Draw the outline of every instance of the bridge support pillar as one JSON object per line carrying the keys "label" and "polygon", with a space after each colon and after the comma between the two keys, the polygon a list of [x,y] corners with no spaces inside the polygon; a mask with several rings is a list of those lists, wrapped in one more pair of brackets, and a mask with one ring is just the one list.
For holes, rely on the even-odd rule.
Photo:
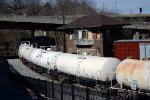
{"label": "bridge support pillar", "polygon": [[49,31],[45,31],[44,33],[44,37],[45,36],[49,37]]}
{"label": "bridge support pillar", "polygon": [[31,38],[34,38],[35,36],[35,30],[31,30]]}
{"label": "bridge support pillar", "polygon": [[46,31],[46,36],[49,37],[49,31]]}

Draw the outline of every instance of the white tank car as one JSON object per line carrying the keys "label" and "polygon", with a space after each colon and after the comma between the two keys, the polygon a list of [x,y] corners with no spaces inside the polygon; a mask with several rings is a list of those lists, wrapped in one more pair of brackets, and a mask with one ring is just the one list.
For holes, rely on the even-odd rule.
{"label": "white tank car", "polygon": [[56,65],[56,61],[57,57],[61,54],[61,52],[49,51],[37,48],[35,48],[31,45],[27,44],[21,44],[19,48],[19,53],[18,53],[20,57],[21,57],[27,60],[28,61],[33,63],[37,65],[48,69],[52,69],[53,70]]}
{"label": "white tank car", "polygon": [[84,59],[79,59],[79,56],[75,54],[72,54],[64,53],[60,55],[56,61],[56,64],[58,71],[69,74],[73,75],[87,78],[92,79],[103,81],[110,81],[113,77],[113,79],[115,78],[114,73],[117,67],[120,62],[121,61],[115,58],[100,57],[96,56],[88,56]]}
{"label": "white tank car", "polygon": [[31,55],[31,58],[32,62],[39,66],[43,67],[47,69],[52,69],[53,70],[56,65],[56,61],[57,57],[61,54],[61,52],[49,51],[40,49],[36,49]]}
{"label": "white tank car", "polygon": [[34,51],[38,48],[34,48],[32,44],[29,48],[28,52],[26,56],[27,56],[27,60],[30,62],[32,62],[31,56],[33,52],[36,52]]}
{"label": "white tank car", "polygon": [[23,46],[27,44],[21,44],[19,47],[18,55],[21,59],[22,55],[22,51],[23,49],[21,48],[25,47]]}
{"label": "white tank car", "polygon": [[38,55],[42,52],[42,49],[37,49],[37,47],[34,51],[33,53],[32,51],[31,58],[31,62],[35,64],[39,63],[38,62],[38,58],[37,60]]}
{"label": "white tank car", "polygon": [[28,60],[28,55],[31,48],[32,47],[28,44],[21,44],[19,48],[19,53],[20,57],[24,58],[24,59]]}
{"label": "white tank car", "polygon": [[47,63],[48,67],[47,65],[48,69],[50,69],[54,70],[54,69],[56,66],[56,59],[59,58],[57,57],[63,53],[61,52],[50,51],[46,54],[47,58]]}
{"label": "white tank car", "polygon": [[150,61],[135,60],[131,59],[127,59],[123,61],[119,64],[119,65],[116,71],[116,77],[119,84],[123,84],[129,87],[134,90],[136,90],[138,88],[144,90],[149,90],[150,92]]}

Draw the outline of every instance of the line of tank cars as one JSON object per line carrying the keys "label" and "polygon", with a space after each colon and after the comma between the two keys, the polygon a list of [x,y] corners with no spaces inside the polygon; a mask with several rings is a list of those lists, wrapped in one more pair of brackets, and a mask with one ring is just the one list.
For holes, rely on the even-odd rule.
{"label": "line of tank cars", "polygon": [[112,82],[111,80],[115,81],[116,80],[120,85],[124,85],[128,87],[128,88],[132,88],[138,90],[150,90],[150,61],[137,60],[131,59],[126,59],[122,61],[121,61],[116,58],[107,57],[91,56],[82,57],[82,56],[75,54],[64,53],[60,52],[52,51],[49,48],[45,50],[40,48],[32,47],[34,46],[29,44],[31,43],[24,43],[20,45],[18,54],[20,58],[24,63],[28,65],[33,69],[39,72],[44,73],[50,74],[54,78],[60,79],[61,81],[78,82],[85,81],[85,83],[87,83],[91,85],[99,84],[100,86],[103,82],[104,84],[109,83],[109,88],[110,86],[110,82]]}

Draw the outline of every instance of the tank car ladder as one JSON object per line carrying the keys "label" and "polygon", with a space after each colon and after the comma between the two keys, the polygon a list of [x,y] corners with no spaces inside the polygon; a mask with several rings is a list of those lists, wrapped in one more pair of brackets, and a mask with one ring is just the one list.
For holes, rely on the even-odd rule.
{"label": "tank car ladder", "polygon": [[76,76],[77,84],[80,84],[80,78],[79,80],[80,74],[80,65],[82,61],[83,60],[79,60],[77,66],[77,70],[76,74],[77,72]]}
{"label": "tank car ladder", "polygon": [[50,70],[52,69],[51,64],[50,65],[49,60],[50,58],[48,56],[47,60],[47,64],[46,65],[47,69],[47,73],[50,74]]}

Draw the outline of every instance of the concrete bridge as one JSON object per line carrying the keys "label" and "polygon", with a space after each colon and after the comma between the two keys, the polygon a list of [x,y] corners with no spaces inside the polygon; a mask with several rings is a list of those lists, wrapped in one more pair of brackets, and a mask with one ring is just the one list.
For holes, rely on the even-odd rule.
{"label": "concrete bridge", "polygon": [[[61,16],[56,17],[52,16],[36,16],[20,15],[4,14],[0,14],[0,29],[15,29],[30,30],[39,30],[52,31],[56,29],[56,28],[61,26],[63,25],[63,21]],[[78,17],[67,17],[65,21],[66,24],[72,21]]]}

